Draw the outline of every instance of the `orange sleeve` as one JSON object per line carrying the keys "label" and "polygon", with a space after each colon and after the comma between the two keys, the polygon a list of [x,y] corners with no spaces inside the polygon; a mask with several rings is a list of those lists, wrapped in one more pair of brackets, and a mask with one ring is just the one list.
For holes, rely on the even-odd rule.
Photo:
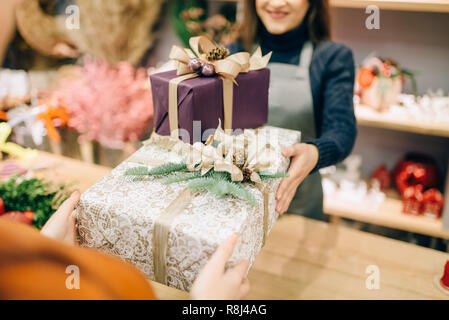
{"label": "orange sleeve", "polygon": [[[15,222],[0,220],[0,299],[155,299],[151,286],[143,274],[132,265],[117,258],[86,248],[70,246],[58,241],[47,238],[31,227]],[[79,269],[79,281],[74,280],[77,273]],[[79,289],[76,288],[79,283]]]}

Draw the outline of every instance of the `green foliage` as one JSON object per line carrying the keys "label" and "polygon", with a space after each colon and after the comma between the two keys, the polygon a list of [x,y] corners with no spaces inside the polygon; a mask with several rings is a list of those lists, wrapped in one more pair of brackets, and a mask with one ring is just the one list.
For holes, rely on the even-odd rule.
{"label": "green foliage", "polygon": [[257,203],[255,197],[239,182],[231,182],[219,175],[214,174],[209,176],[198,178],[191,181],[187,186],[188,189],[194,192],[198,191],[202,191],[206,190],[218,196],[231,195],[240,199],[246,200],[250,202],[254,207]]}
{"label": "green foliage", "polygon": [[55,188],[51,183],[45,182],[41,179],[20,180],[17,176],[4,182],[0,182],[0,196],[4,202],[5,212],[12,211],[18,211],[22,212],[27,211],[33,211],[34,213],[33,226],[40,230],[47,221],[56,210],[59,205],[68,198],[67,186],[63,185]]}
{"label": "green foliage", "polygon": [[268,172],[259,172],[259,176],[260,176],[262,180],[268,179],[272,179],[281,178],[289,177],[289,174],[286,172],[278,172],[273,174]]}
{"label": "green foliage", "polygon": [[166,178],[162,183],[167,185],[169,184],[181,182],[189,180],[194,179],[201,177],[201,175],[200,171],[197,171],[193,172],[186,172],[170,176]]}
{"label": "green foliage", "polygon": [[131,168],[125,171],[125,176],[154,176],[163,175],[179,171],[186,170],[187,168],[185,161],[180,163],[169,163],[158,166],[151,169],[142,166],[138,167]]}
{"label": "green foliage", "polygon": [[[126,176],[133,176],[137,179],[147,176],[158,176],[178,172],[165,178],[162,183],[166,185],[186,181],[190,181],[187,186],[187,188],[194,192],[206,190],[216,195],[220,196],[231,195],[240,199],[249,201],[253,206],[257,204],[255,197],[245,188],[241,182],[233,182],[231,179],[231,175],[227,172],[217,172],[212,169],[203,176],[201,176],[201,171],[185,172],[187,169],[186,163],[169,163],[150,169],[143,167],[130,168],[125,173]],[[259,174],[262,180],[288,177],[288,173],[284,172],[273,173],[267,172],[260,172]]]}
{"label": "green foliage", "polygon": [[[191,8],[203,8],[206,13],[207,11],[207,1],[203,0],[178,0],[174,1],[171,1],[170,6],[170,21],[173,28],[184,44],[187,48],[189,45],[189,40],[192,35],[189,31],[186,25],[186,21],[182,20],[181,13],[185,10]],[[204,15],[198,20],[201,21],[205,20],[206,16],[207,15]]]}

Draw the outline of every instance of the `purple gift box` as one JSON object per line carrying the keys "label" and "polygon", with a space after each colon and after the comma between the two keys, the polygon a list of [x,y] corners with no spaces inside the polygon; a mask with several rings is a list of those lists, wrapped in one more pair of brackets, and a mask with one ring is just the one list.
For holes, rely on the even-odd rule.
{"label": "purple gift box", "polygon": [[[223,81],[219,76],[212,77],[201,77],[185,80],[178,84],[177,92],[178,96],[178,126],[189,133],[189,142],[184,135],[179,135],[183,141],[192,143],[206,140],[208,136],[203,136],[206,129],[211,135],[217,127],[220,118],[223,126],[224,120],[223,97]],[[239,74],[235,79],[238,85],[233,85],[233,104],[232,129],[256,128],[266,123],[268,116],[268,95],[270,72],[268,68]],[[169,81],[176,77],[176,70],[165,72],[150,75],[154,108],[154,128],[157,133],[163,135],[170,135],[170,128],[168,112],[169,100]]]}

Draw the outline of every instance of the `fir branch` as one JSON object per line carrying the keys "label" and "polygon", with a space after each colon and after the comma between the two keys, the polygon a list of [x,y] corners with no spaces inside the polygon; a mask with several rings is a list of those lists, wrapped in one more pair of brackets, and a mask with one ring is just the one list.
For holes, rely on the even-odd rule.
{"label": "fir branch", "polygon": [[154,176],[163,175],[179,171],[182,171],[187,169],[186,163],[184,162],[180,162],[182,163],[169,163],[158,166],[151,169],[147,169],[149,168],[143,166],[131,168],[125,171],[124,175],[127,176]]}
{"label": "fir branch", "polygon": [[213,175],[208,177],[203,177],[192,180],[187,186],[188,189],[194,192],[198,191],[202,191],[206,190],[218,196],[232,195],[234,197],[249,201],[253,206],[257,205],[257,202],[253,194],[252,194],[245,188],[244,188],[240,182],[230,182],[223,178]]}
{"label": "fir branch", "polygon": [[259,176],[260,176],[262,180],[269,179],[284,178],[289,177],[289,174],[286,172],[279,172],[275,173],[265,172],[259,172]]}
{"label": "fir branch", "polygon": [[194,172],[190,172],[182,173],[167,177],[162,183],[166,185],[176,183],[198,178],[201,177],[201,173],[200,171],[196,171]]}
{"label": "fir branch", "polygon": [[141,167],[135,167],[127,169],[124,174],[126,176],[141,176],[148,175],[149,171],[147,167],[139,166]]}

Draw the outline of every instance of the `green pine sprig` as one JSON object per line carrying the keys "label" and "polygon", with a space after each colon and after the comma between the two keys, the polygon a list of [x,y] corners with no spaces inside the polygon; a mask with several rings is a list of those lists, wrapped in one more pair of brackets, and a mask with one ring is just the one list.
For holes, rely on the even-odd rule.
{"label": "green pine sprig", "polygon": [[156,176],[163,175],[179,171],[186,170],[187,168],[185,161],[180,163],[169,163],[165,164],[149,169],[148,168],[143,166],[131,168],[127,169],[124,174],[126,176]]}
{"label": "green pine sprig", "polygon": [[260,176],[262,180],[268,179],[272,179],[283,178],[289,177],[289,174],[286,172],[279,172],[272,174],[274,173],[264,172],[259,172],[259,176]]}
{"label": "green pine sprig", "polygon": [[[162,183],[166,185],[180,182],[189,181],[187,188],[193,192],[202,191],[206,190],[218,196],[230,195],[240,199],[248,200],[253,206],[257,205],[256,197],[243,186],[242,182],[236,182],[232,181],[231,176],[228,172],[217,172],[212,169],[201,177],[201,171],[187,172],[186,162],[180,163],[169,163],[150,169],[144,166],[127,169],[124,176],[133,176],[135,181],[147,176],[160,176],[178,172],[163,179]],[[288,173],[284,172],[271,173],[269,172],[258,172],[262,180],[289,177]]]}
{"label": "green pine sprig", "polygon": [[210,175],[212,176],[203,177],[195,179],[188,183],[187,188],[193,192],[202,191],[206,190],[218,196],[222,196],[229,195],[233,196],[237,198],[249,201],[251,205],[255,206],[257,203],[256,198],[239,182],[230,182],[226,180],[221,177],[214,175]]}

